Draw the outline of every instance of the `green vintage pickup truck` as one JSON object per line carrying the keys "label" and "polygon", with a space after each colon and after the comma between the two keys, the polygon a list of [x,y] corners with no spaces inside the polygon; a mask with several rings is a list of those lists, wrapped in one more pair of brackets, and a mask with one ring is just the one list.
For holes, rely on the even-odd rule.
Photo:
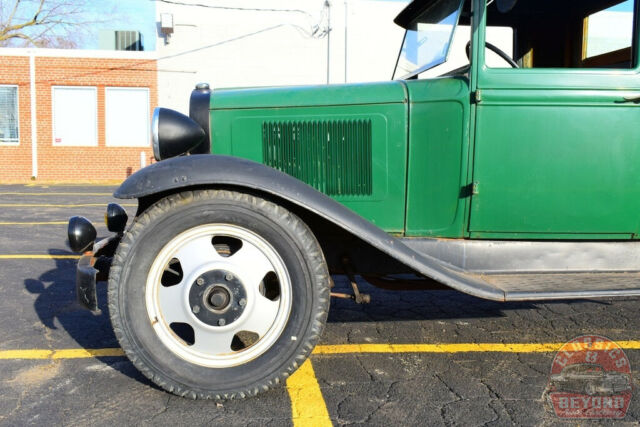
{"label": "green vintage pickup truck", "polygon": [[[156,108],[152,125],[155,163],[130,176],[114,194],[118,198],[138,200],[139,207],[131,222],[120,205],[108,205],[106,220],[113,237],[96,242],[96,230],[84,217],[73,217],[69,223],[69,244],[81,257],[77,271],[78,299],[88,308],[97,311],[96,282],[108,276],[108,304],[114,331],[128,357],[145,375],[170,392],[189,397],[223,399],[255,395],[282,382],[309,356],[323,331],[332,295],[367,303],[367,296],[359,292],[355,274],[375,285],[393,289],[444,287],[487,299],[508,301],[640,296],[640,138],[634,129],[640,122],[638,2],[614,0],[414,0],[394,21],[406,30],[392,82],[323,86],[213,90],[200,83],[191,94],[189,117],[168,109]],[[452,53],[453,39],[465,35],[468,65],[425,78],[447,66],[449,54],[464,58],[464,42]],[[354,294],[332,293],[331,273],[349,275]],[[495,28],[506,34],[512,53],[500,48],[488,37]]]}

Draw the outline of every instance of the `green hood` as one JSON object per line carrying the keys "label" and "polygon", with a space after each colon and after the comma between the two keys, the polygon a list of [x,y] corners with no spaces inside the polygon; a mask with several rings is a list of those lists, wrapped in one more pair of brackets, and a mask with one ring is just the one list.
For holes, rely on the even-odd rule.
{"label": "green hood", "polygon": [[210,108],[214,110],[260,108],[274,108],[320,106],[402,103],[407,101],[405,82],[395,81],[384,82],[337,85],[294,86],[282,87],[240,88],[214,90],[211,100]]}

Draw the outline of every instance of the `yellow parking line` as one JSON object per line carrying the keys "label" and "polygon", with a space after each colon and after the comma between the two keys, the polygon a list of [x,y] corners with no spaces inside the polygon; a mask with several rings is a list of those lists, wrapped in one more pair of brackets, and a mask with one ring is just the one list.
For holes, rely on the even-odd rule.
{"label": "yellow parking line", "polygon": [[28,196],[70,196],[74,195],[87,196],[112,196],[112,193],[101,193],[93,192],[95,193],[85,192],[46,192],[42,193],[34,192],[0,192],[0,195],[5,195]]}
{"label": "yellow parking line", "polygon": [[[28,183],[24,184],[24,187],[37,187],[41,188],[62,187],[111,187],[121,185],[123,181],[121,180],[97,180],[99,181],[87,180],[84,181],[80,180],[76,180],[72,182],[68,181],[45,181],[47,180],[36,183]],[[5,183],[9,185],[16,183]]]}
{"label": "yellow parking line", "polygon": [[39,349],[23,350],[8,350],[0,351],[0,359],[73,359],[82,358],[105,357],[119,357],[124,356],[123,350],[119,348],[104,348],[102,349],[72,349],[50,350]]}
{"label": "yellow parking line", "polygon": [[[463,353],[484,352],[507,353],[551,353],[559,350],[566,343],[510,343],[506,344],[496,343],[461,343],[457,344],[359,344],[337,345],[317,345],[312,355],[350,354],[401,353]],[[49,359],[53,358],[64,359],[109,356],[124,356],[122,350],[118,348],[104,348],[100,349],[71,349],[49,350],[38,349],[26,350],[0,350],[0,359]],[[625,350],[640,350],[640,340],[613,341]]]}
{"label": "yellow parking line", "polygon": [[[519,353],[546,353],[558,351],[565,343],[458,343],[455,344],[357,344],[335,345],[318,345],[312,353],[317,355],[328,354],[378,353],[459,353],[482,352]],[[640,349],[640,341],[615,341],[623,349]]]}
{"label": "yellow parking line", "polygon": [[0,255],[0,260],[3,259],[52,259],[56,260],[56,259],[60,260],[65,259],[78,259],[81,257],[78,255],[59,255],[37,254],[31,254],[33,255],[25,254],[9,254],[7,255]]}
{"label": "yellow parking line", "polygon": [[0,222],[0,226],[25,226],[46,225],[64,225],[68,224],[68,221],[51,221],[47,222]]}
{"label": "yellow parking line", "polygon": [[332,426],[326,405],[316,378],[312,364],[310,360],[306,360],[298,370],[286,380],[286,387],[290,397],[292,412],[292,420],[294,427],[317,426]]}
{"label": "yellow parking line", "polygon": [[[32,207],[55,208],[67,208],[90,207],[105,207],[105,203],[100,203],[78,204],[27,204],[14,203],[10,204],[0,204],[0,207]],[[121,204],[121,206],[126,207],[136,207],[138,204]]]}

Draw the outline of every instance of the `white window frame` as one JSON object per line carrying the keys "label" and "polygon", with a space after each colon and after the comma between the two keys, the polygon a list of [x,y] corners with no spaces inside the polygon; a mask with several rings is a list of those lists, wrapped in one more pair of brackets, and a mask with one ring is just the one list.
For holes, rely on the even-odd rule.
{"label": "white window frame", "polygon": [[[98,88],[95,86],[85,86],[63,85],[56,85],[51,87],[51,102],[52,108],[51,113],[52,123],[51,121],[52,139],[52,145],[58,147],[98,147],[98,140],[99,127],[98,118]],[[94,117],[95,128],[94,143],[92,144],[67,144],[63,142],[55,142],[56,137],[55,124],[56,124],[55,115],[56,108],[55,107],[55,88],[70,89],[91,89],[95,94]]]}
{"label": "white window frame", "polygon": [[16,87],[16,104],[17,124],[18,136],[16,142],[8,141],[2,141],[0,138],[0,146],[19,146],[20,144],[21,131],[20,128],[21,123],[20,122],[20,108],[19,85],[7,84],[0,84],[0,87]]}
{"label": "white window frame", "polygon": [[[150,89],[147,87],[108,86],[110,87],[105,87],[105,144],[107,147],[138,148],[147,148],[151,146],[150,125]],[[116,91],[138,90],[146,92],[146,98],[147,98],[145,115],[146,119],[146,123],[145,128],[146,132],[145,145],[135,144],[114,144],[109,142],[109,125],[107,122],[107,92],[111,90]]]}

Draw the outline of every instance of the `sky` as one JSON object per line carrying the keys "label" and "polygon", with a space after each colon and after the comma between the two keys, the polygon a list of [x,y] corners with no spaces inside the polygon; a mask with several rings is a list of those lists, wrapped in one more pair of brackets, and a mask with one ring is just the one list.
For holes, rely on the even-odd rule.
{"label": "sky", "polygon": [[[80,48],[87,49],[97,49],[99,46],[98,33],[100,29],[109,30],[136,30],[141,32],[143,36],[143,41],[145,50],[155,50],[156,37],[155,6],[155,0],[102,0],[93,2],[92,13],[97,21],[102,21],[95,25],[94,37],[88,37],[80,43]],[[610,9],[610,11],[627,12],[632,11],[633,5],[633,0],[628,0]],[[385,0],[392,1],[406,2],[409,0]]]}
{"label": "sky", "polygon": [[86,38],[81,42],[79,47],[85,49],[98,49],[98,34],[99,30],[132,30],[141,31],[143,38],[144,50],[155,50],[156,32],[155,2],[152,0],[101,0],[92,2],[92,14],[95,20],[100,22],[96,23],[92,36]]}
{"label": "sky", "polygon": [[633,2],[632,0],[628,0],[624,2],[609,9],[610,11],[627,12],[631,12],[633,9]]}

